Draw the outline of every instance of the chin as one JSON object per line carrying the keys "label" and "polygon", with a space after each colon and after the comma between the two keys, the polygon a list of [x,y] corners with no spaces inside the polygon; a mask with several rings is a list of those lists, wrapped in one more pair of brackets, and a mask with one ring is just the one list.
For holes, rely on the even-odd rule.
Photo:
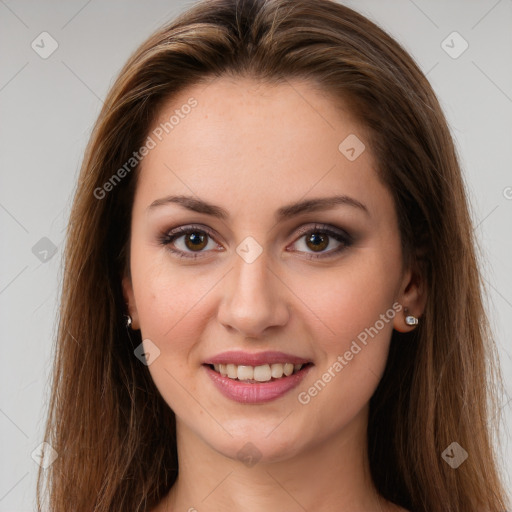
{"label": "chin", "polygon": [[252,429],[247,427],[243,433],[237,430],[237,434],[232,437],[228,435],[222,437],[222,439],[204,439],[204,441],[220,454],[228,458],[239,461],[249,467],[257,463],[272,463],[286,460],[292,458],[300,451],[301,447],[296,438],[284,432],[280,434],[274,432],[269,435],[259,427]]}

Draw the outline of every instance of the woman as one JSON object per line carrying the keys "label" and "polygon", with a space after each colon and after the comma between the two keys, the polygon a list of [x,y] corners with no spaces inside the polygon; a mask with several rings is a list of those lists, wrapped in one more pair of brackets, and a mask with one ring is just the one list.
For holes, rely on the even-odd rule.
{"label": "woman", "polygon": [[59,456],[47,470],[51,511],[178,511],[262,510],[502,512],[507,505],[487,423],[497,412],[486,407],[488,397],[496,407],[496,390],[485,379],[499,374],[482,301],[478,268],[464,186],[452,139],[433,89],[409,55],[376,25],[350,9],[327,0],[202,1],[148,39],[127,62],[106,100],[85,155],[69,226],[57,353],[46,439]]}

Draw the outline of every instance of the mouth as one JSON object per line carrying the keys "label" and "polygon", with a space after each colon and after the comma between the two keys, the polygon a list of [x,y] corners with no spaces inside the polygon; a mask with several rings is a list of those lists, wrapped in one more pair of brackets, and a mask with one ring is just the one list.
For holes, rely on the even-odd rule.
{"label": "mouth", "polygon": [[313,365],[312,362],[298,364],[288,363],[279,363],[265,364],[256,366],[227,364],[206,364],[202,365],[209,368],[221,376],[236,381],[253,384],[258,384],[282,380],[286,378],[304,371],[307,368]]}
{"label": "mouth", "polygon": [[244,404],[262,404],[285,396],[295,388],[306,378],[314,363],[310,360],[291,353],[276,351],[251,352],[239,350],[233,350],[224,352],[208,358],[202,365],[211,382],[227,399]]}
{"label": "mouth", "polygon": [[219,363],[210,361],[202,365],[214,386],[227,398],[233,401],[244,404],[262,404],[283,397],[299,385],[306,377],[308,373],[314,365],[312,362],[298,362],[264,363],[256,366],[242,365],[236,365],[232,363]]}

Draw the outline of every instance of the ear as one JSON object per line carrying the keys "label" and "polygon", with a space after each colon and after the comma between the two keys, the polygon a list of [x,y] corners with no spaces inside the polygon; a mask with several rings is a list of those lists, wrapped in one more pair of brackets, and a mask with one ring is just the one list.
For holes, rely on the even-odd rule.
{"label": "ear", "polygon": [[136,306],[132,283],[131,276],[125,274],[122,278],[122,285],[124,298],[127,305],[128,312],[132,320],[131,328],[135,330],[140,329],[140,325]]}
{"label": "ear", "polygon": [[417,268],[410,268],[404,273],[397,300],[403,307],[402,311],[394,317],[393,325],[395,330],[405,333],[412,331],[416,326],[406,325],[405,320],[406,316],[412,315],[419,319],[423,313],[426,305],[427,297],[427,292],[424,274]]}

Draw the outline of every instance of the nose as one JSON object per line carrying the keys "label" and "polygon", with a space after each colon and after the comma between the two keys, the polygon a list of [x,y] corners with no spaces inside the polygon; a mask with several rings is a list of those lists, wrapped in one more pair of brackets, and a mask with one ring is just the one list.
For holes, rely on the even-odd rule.
{"label": "nose", "polygon": [[255,261],[249,263],[237,255],[235,259],[234,267],[226,277],[224,297],[218,309],[218,320],[227,329],[244,337],[260,338],[270,329],[284,326],[288,322],[289,314],[287,299],[287,287],[270,267],[264,251]]}

